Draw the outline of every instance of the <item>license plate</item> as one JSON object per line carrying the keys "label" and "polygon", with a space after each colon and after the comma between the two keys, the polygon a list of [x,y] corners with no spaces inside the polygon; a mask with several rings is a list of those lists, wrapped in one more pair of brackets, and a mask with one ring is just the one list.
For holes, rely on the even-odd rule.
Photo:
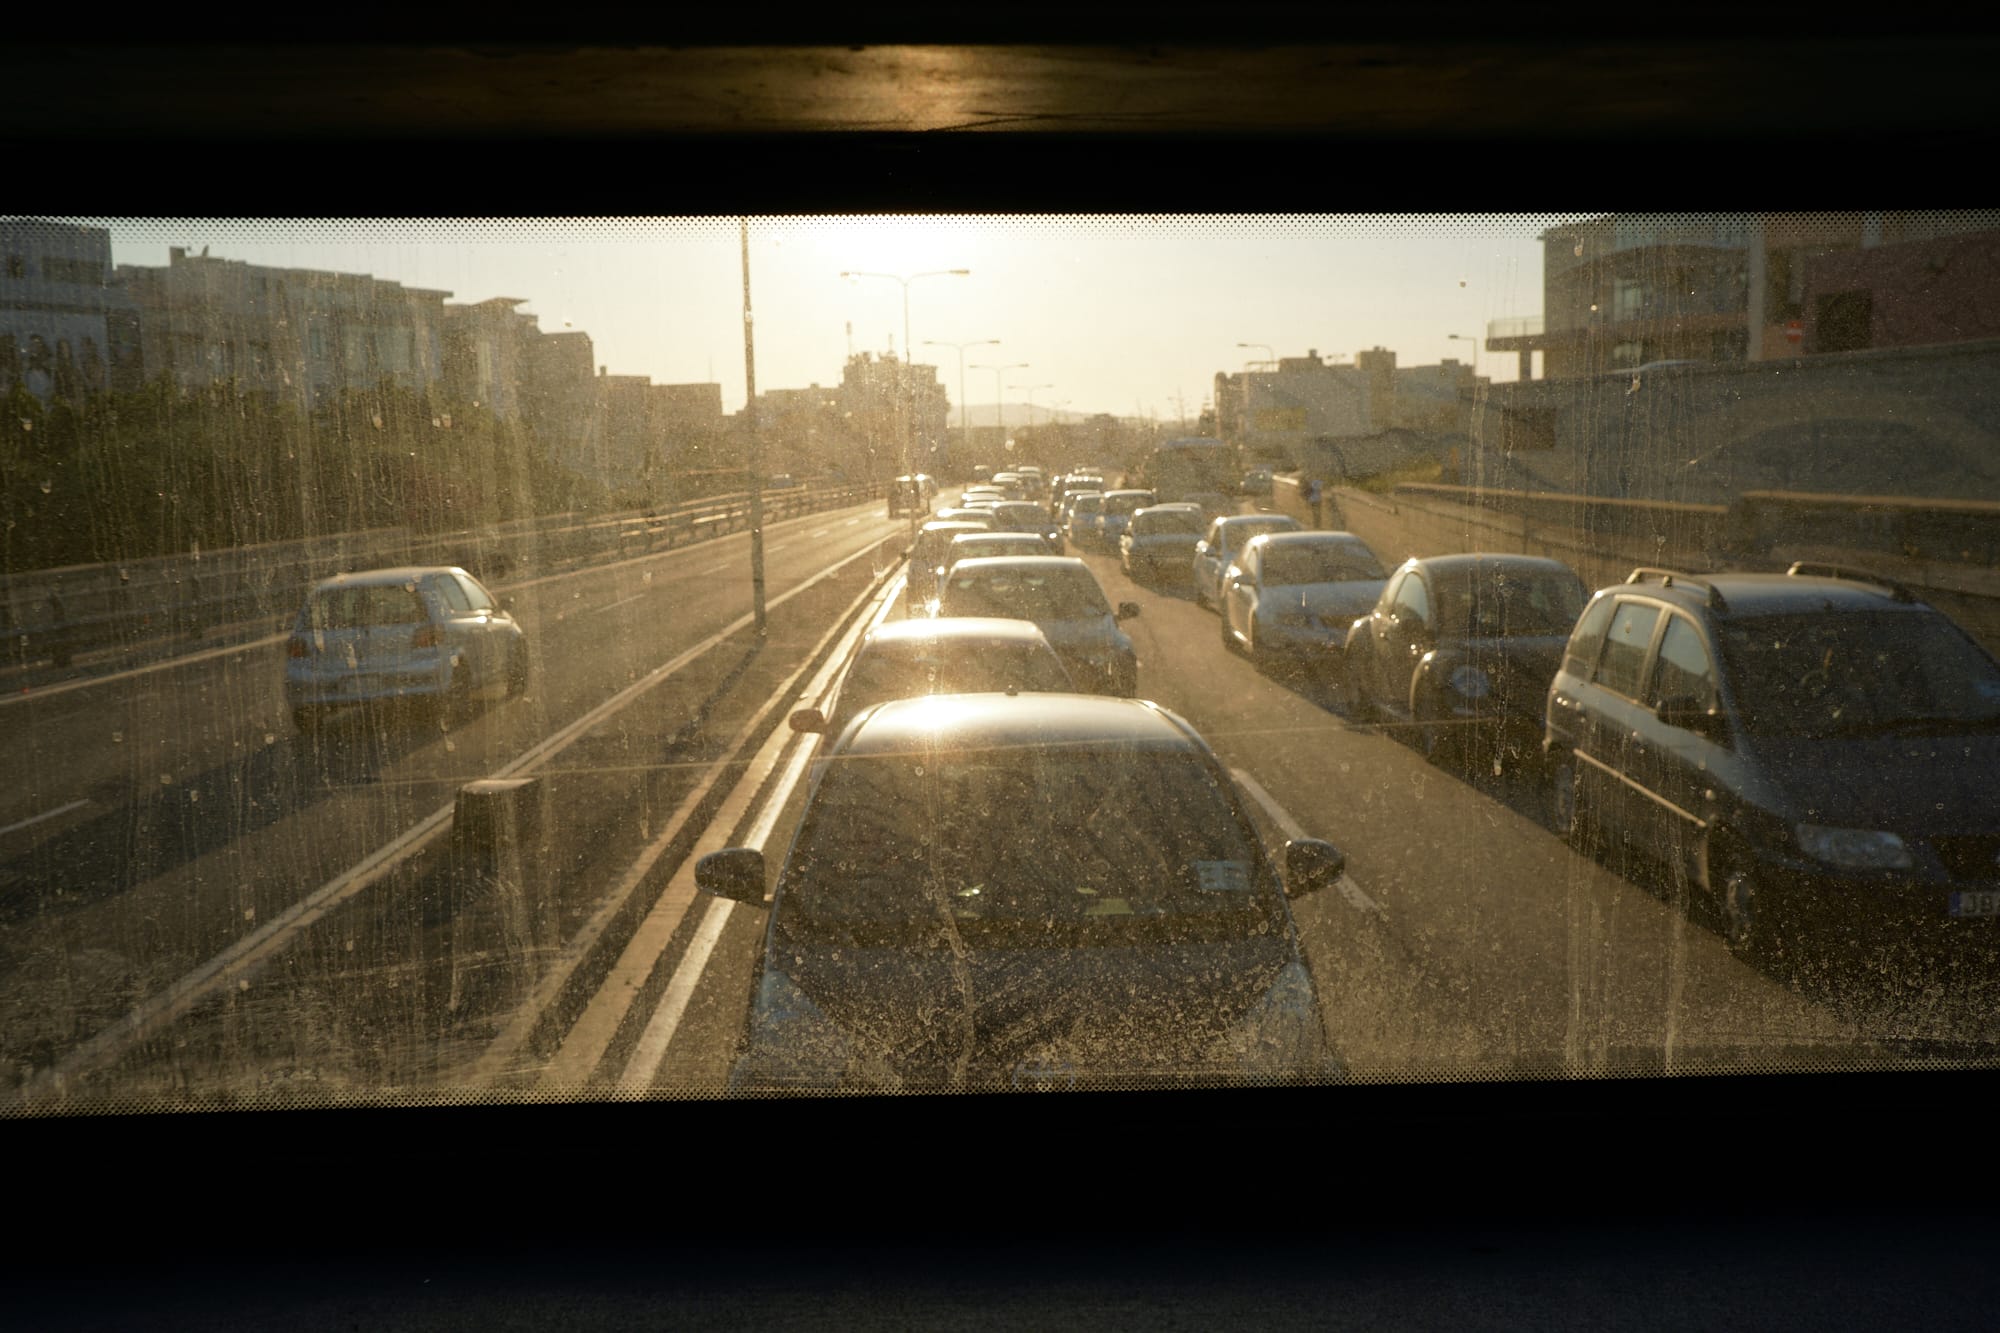
{"label": "license plate", "polygon": [[2000,889],[1951,892],[1949,902],[1949,914],[1954,917],[1989,917],[2000,916]]}

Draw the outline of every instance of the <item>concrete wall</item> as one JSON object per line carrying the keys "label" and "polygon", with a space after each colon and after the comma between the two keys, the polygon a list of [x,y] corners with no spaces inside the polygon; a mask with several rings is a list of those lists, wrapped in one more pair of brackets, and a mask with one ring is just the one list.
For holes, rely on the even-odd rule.
{"label": "concrete wall", "polygon": [[1474,418],[1479,480],[1491,486],[1671,502],[1726,504],[1743,491],[1767,490],[2000,500],[2000,340],[1952,346],[1870,351],[1770,362],[1668,368],[1574,380],[1491,386]]}

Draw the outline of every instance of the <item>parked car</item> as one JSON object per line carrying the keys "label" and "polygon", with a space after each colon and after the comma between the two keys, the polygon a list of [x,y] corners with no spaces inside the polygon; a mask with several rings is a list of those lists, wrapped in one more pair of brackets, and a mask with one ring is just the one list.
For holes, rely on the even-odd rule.
{"label": "parked car", "polygon": [[947,576],[952,566],[965,559],[996,558],[1011,556],[1046,556],[1056,554],[1040,534],[1020,532],[976,532],[959,534],[952,539],[944,556],[943,569]]}
{"label": "parked car", "polygon": [[1191,506],[1171,505],[1148,507],[1135,511],[1120,541],[1121,565],[1127,575],[1135,579],[1158,579],[1164,571],[1180,579],[1190,573],[1192,554],[1202,535],[1203,519],[1199,510]]}
{"label": "parked car", "polygon": [[828,709],[797,709],[788,720],[792,729],[837,738],[861,712],[886,701],[927,695],[996,692],[1073,693],[1075,684],[1039,627],[1019,619],[961,617],[943,619],[923,618],[884,622],[870,630],[854,652]]}
{"label": "parked car", "polygon": [[1121,489],[1105,492],[1102,513],[1096,517],[1093,532],[1093,541],[1098,548],[1108,553],[1119,550],[1118,545],[1133,512],[1160,503],[1156,494],[1149,490]]}
{"label": "parked car", "polygon": [[1225,649],[1244,651],[1254,662],[1304,668],[1321,674],[1338,668],[1334,651],[1344,639],[1352,619],[1379,598],[1387,575],[1372,550],[1351,532],[1296,532],[1263,533],[1245,544],[1224,576],[1220,604],[1220,636]]}
{"label": "parked car", "polygon": [[1797,564],[1787,574],[1685,574],[1645,568],[1595,595],[1576,626],[1547,697],[1546,737],[1553,822],[1581,847],[1623,841],[1666,862],[1718,919],[1731,948],[1746,955],[1795,951],[1811,940],[1840,952],[1911,938],[1971,939],[1990,949],[2000,933],[2000,810],[1993,779],[2000,770],[2000,664],[1952,620],[1893,582],[1830,566]]}
{"label": "parked car", "polygon": [[285,695],[295,727],[312,732],[327,713],[374,701],[411,701],[431,720],[445,722],[464,715],[474,701],[518,696],[527,689],[530,669],[526,637],[507,606],[461,567],[408,567],[344,574],[318,582],[307,594],[287,644]]}
{"label": "parked car", "polygon": [[1197,543],[1192,560],[1193,581],[1197,602],[1220,608],[1223,576],[1244,544],[1254,537],[1265,533],[1301,531],[1303,526],[1295,519],[1280,515],[1228,515],[1212,520],[1203,540]]}
{"label": "parked car", "polygon": [[946,555],[953,538],[962,534],[990,531],[986,526],[965,521],[934,519],[920,529],[912,546],[907,573],[909,602],[913,607],[934,598],[946,566]]}
{"label": "parked car", "polygon": [[932,521],[969,523],[988,531],[997,530],[997,521],[990,509],[980,509],[961,507],[948,507],[937,510]]}
{"label": "parked car", "polygon": [[[968,694],[888,702],[862,713],[837,739],[812,788],[775,888],[728,1088],[733,1093],[1008,1091],[1337,1082],[1343,1079],[1289,901],[1338,882],[1344,858],[1330,843],[1300,838],[1271,856],[1222,765],[1187,721],[1152,703],[1080,695]],[[760,850],[730,847],[696,863],[701,891],[765,911],[768,867]]]}
{"label": "parked car", "polygon": [[1382,716],[1413,725],[1410,735],[1427,755],[1444,765],[1519,768],[1539,765],[1546,698],[1570,634],[1591,593],[1576,573],[1558,560],[1509,554],[1458,554],[1409,560],[1398,571],[1376,605],[1345,635],[1344,698],[1350,716],[1360,719]]}
{"label": "parked car", "polygon": [[911,513],[929,513],[936,490],[934,479],[922,474],[900,476],[889,483],[887,516],[892,518]]}
{"label": "parked car", "polygon": [[1035,534],[1045,539],[1053,550],[1059,551],[1062,540],[1062,531],[1045,507],[1032,502],[1006,502],[994,507],[994,514],[999,530]]}
{"label": "parked car", "polygon": [[1039,625],[1082,689],[1130,697],[1137,694],[1138,661],[1135,647],[1117,625],[1140,614],[1137,603],[1121,603],[1114,612],[1088,566],[1076,557],[1011,557],[961,561],[947,576],[937,598],[935,616],[991,616],[1029,620]]}
{"label": "parked car", "polygon": [[1101,517],[1104,497],[1100,491],[1084,491],[1066,497],[1066,507],[1062,517],[1063,530],[1068,544],[1079,549],[1086,549],[1093,543],[1097,520]]}

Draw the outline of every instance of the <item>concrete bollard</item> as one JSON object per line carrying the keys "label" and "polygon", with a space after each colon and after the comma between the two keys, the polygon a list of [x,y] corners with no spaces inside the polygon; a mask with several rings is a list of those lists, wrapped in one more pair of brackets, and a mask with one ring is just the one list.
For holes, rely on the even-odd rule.
{"label": "concrete bollard", "polygon": [[452,947],[455,958],[498,951],[519,965],[506,967],[511,990],[531,981],[526,955],[554,945],[559,928],[551,907],[548,846],[547,787],[539,778],[480,780],[461,787],[455,805],[451,844]]}

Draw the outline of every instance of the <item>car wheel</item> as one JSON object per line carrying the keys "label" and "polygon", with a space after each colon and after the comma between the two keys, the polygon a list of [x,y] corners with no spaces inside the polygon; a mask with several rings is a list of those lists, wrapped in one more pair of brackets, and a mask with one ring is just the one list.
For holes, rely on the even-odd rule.
{"label": "car wheel", "polygon": [[1232,629],[1226,604],[1217,606],[1220,613],[1219,630],[1221,642],[1225,651],[1233,654],[1241,651],[1239,643]]}
{"label": "car wheel", "polygon": [[1732,954],[1747,961],[1761,957],[1770,951],[1775,941],[1767,902],[1759,902],[1757,877],[1739,862],[1725,867],[1720,882],[1719,894],[1724,939]]}
{"label": "car wheel", "polygon": [[530,666],[526,646],[517,644],[510,653],[507,672],[507,698],[520,698],[527,690],[530,678]]}
{"label": "car wheel", "polygon": [[1452,719],[1441,714],[1431,702],[1422,702],[1413,712],[1416,729],[1415,737],[1418,747],[1428,762],[1438,767],[1449,769],[1463,766],[1463,748],[1460,732]]}
{"label": "car wheel", "polygon": [[1343,652],[1339,683],[1339,698],[1349,721],[1364,722],[1373,720],[1375,713],[1367,678],[1366,657]]}

